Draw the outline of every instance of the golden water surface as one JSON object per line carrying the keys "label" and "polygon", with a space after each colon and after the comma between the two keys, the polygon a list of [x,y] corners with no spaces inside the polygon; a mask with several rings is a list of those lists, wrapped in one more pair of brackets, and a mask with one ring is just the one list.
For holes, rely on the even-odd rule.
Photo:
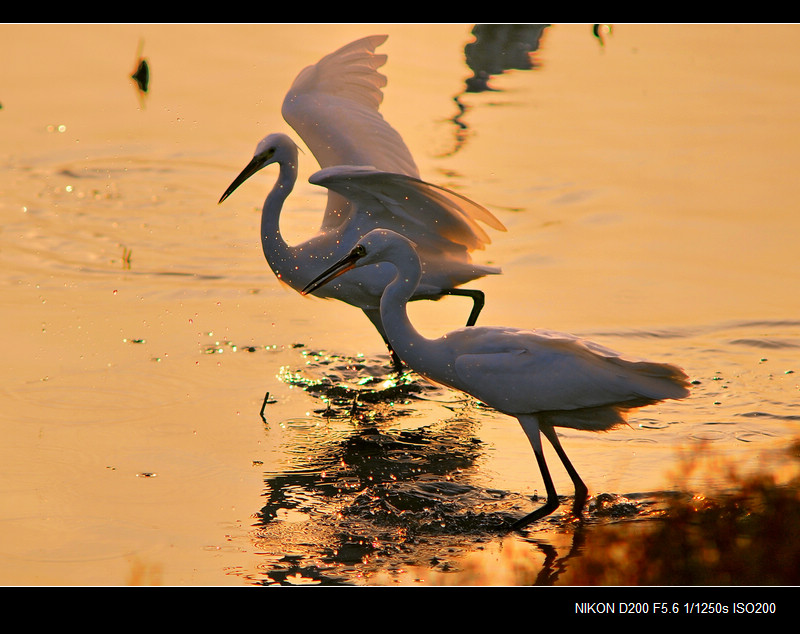
{"label": "golden water surface", "polygon": [[[216,202],[267,132],[293,132],[279,115],[282,98],[298,71],[349,41],[374,33],[388,33],[384,115],[403,135],[425,179],[452,188],[488,207],[509,228],[474,258],[501,266],[504,274],[474,282],[488,297],[480,322],[578,332],[624,352],[679,364],[697,381],[692,398],[641,410],[626,428],[601,436],[565,431],[563,442],[591,491],[622,495],[670,488],[681,450],[705,440],[710,454],[757,468],[766,464],[798,434],[800,315],[798,172],[800,168],[800,27],[793,25],[615,25],[601,43],[588,25],[556,25],[546,29],[534,68],[509,70],[488,80],[494,91],[465,92],[470,25],[5,25],[0,26],[0,139],[0,296],[4,358],[0,384],[0,584],[268,584],[286,554],[313,561],[301,543],[326,543],[337,509],[292,480],[275,503],[282,478],[319,472],[318,456],[358,428],[350,419],[330,420],[316,396],[286,378],[289,370],[323,376],[325,356],[385,363],[384,345],[358,309],[336,302],[303,297],[280,286],[263,259],[258,234],[260,208],[277,168],[265,169],[221,205]],[[475,487],[527,496],[542,488],[533,455],[516,422],[444,392],[407,408],[405,417],[386,417],[381,430],[444,428],[477,439],[475,454],[454,471]],[[310,237],[318,225],[325,192],[306,182],[317,166],[309,151],[300,155],[300,181],[285,207],[281,228],[291,243]],[[412,306],[412,319],[430,337],[462,325],[469,308],[461,298]],[[341,575],[352,584],[391,579],[398,561],[366,554]],[[140,56],[148,61],[152,77],[146,94],[138,92],[130,77]],[[553,474],[561,495],[571,495],[571,483],[552,456]],[[259,415],[266,391],[270,393],[265,424]],[[544,523],[537,537],[557,540]],[[277,511],[265,520],[265,498]],[[469,551],[453,534],[443,539]],[[310,581],[298,571],[289,581]]]}

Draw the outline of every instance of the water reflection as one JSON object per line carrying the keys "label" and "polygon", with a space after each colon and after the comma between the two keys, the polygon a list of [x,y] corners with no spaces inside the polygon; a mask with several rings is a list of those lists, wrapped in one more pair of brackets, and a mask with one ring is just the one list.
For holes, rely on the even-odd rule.
{"label": "water reflection", "polygon": [[[385,354],[374,358],[337,356],[319,351],[301,350],[302,369],[281,369],[281,380],[318,398],[321,406],[305,418],[280,422],[292,436],[286,467],[265,474],[264,504],[256,514],[254,542],[264,554],[264,574],[259,583],[345,585],[381,571],[394,573],[411,566],[442,571],[452,570],[466,553],[507,533],[514,520],[542,503],[513,492],[478,485],[473,477],[488,448],[478,436],[483,410],[480,404],[430,384],[410,372],[396,373]],[[568,512],[543,522],[526,536],[513,536],[539,553],[542,565],[531,581],[545,585],[554,583],[575,551],[574,543],[564,557],[549,542],[536,538],[536,532],[575,522]],[[593,518],[618,518],[650,514],[653,502],[604,494],[591,502],[586,514]]]}
{"label": "water reflection", "polygon": [[508,70],[530,70],[538,67],[540,62],[533,56],[539,49],[542,37],[549,24],[476,24],[471,32],[475,39],[464,46],[466,62],[473,74],[466,81],[466,92],[481,92],[495,89],[488,85],[492,76],[501,74]]}
{"label": "water reflection", "polygon": [[[475,38],[464,46],[465,62],[473,74],[465,80],[465,90],[452,98],[459,111],[451,120],[456,125],[454,149],[446,154],[454,154],[466,143],[468,126],[464,120],[464,116],[470,107],[463,100],[464,94],[497,91],[489,82],[492,78],[511,70],[531,71],[541,67],[541,63],[536,54],[540,50],[545,32],[552,24],[476,24],[470,32]],[[591,33],[598,41],[601,47],[605,45],[605,38],[611,34],[611,26],[604,24],[593,24]]]}
{"label": "water reflection", "polygon": [[[295,466],[265,475],[265,503],[257,514],[256,542],[267,551],[279,543],[283,552],[268,558],[268,582],[287,583],[353,583],[353,567],[396,565],[403,561],[421,565],[429,562],[443,546],[437,539],[447,536],[447,544],[456,536],[466,544],[483,540],[509,524],[525,500],[502,491],[484,489],[469,483],[469,474],[486,449],[476,434],[478,424],[474,417],[460,413],[470,403],[445,401],[450,395],[410,373],[395,373],[385,354],[377,358],[345,357],[303,350],[304,366],[299,370],[282,369],[281,380],[312,393],[321,403],[309,420],[283,421],[283,425],[301,439],[291,441],[298,460]],[[419,413],[433,402],[446,405],[449,416],[437,420]]]}
{"label": "water reflection", "polygon": [[585,542],[585,530],[579,525],[572,534],[572,541],[569,549],[565,555],[559,556],[558,549],[548,542],[540,540],[531,540],[544,555],[544,560],[540,569],[537,574],[533,585],[550,586],[555,585],[559,578],[565,573],[568,568],[568,562],[575,557],[580,555]]}
{"label": "water reflection", "polygon": [[[261,514],[266,521],[278,515],[272,508],[297,508],[295,504],[285,505],[282,482],[285,476],[314,494],[310,497],[339,497],[346,491],[364,492],[367,487],[385,500],[392,496],[396,503],[386,507],[406,511],[414,502],[398,503],[398,496],[431,498],[431,481],[417,492],[402,491],[402,485],[421,476],[432,477],[436,483],[450,481],[461,472],[471,468],[484,448],[475,435],[476,423],[468,417],[459,416],[459,412],[470,405],[469,401],[446,401],[451,395],[410,372],[397,373],[381,357],[372,359],[343,357],[316,352],[303,351],[305,366],[300,370],[281,369],[280,378],[292,386],[301,387],[320,400],[321,405],[310,419],[282,423],[302,432],[302,438],[292,451],[301,457],[301,469],[268,477],[272,496]],[[433,402],[446,405],[450,418],[419,426],[419,415]],[[318,434],[308,433],[307,428],[320,425],[326,430]],[[450,486],[444,485],[443,492],[454,493]]]}
{"label": "water reflection", "polygon": [[490,78],[511,69],[530,70],[539,67],[539,62],[532,56],[540,47],[541,38],[549,24],[476,24],[471,32],[475,39],[464,46],[465,62],[473,74],[465,80],[465,90],[452,98],[458,109],[458,113],[451,119],[456,127],[454,148],[444,155],[448,155],[457,153],[466,141],[468,127],[463,118],[469,107],[463,102],[463,95],[467,93],[476,93],[496,90],[489,85]]}

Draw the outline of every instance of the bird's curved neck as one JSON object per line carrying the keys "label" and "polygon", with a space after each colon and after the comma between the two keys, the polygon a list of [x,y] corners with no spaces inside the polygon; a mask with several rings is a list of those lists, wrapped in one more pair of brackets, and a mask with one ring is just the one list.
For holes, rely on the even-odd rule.
{"label": "bird's curved neck", "polygon": [[[293,189],[297,176],[297,166],[289,163],[279,163],[279,175],[272,189],[267,196],[262,209],[261,224],[261,239],[263,252],[271,268],[280,279],[284,279],[287,272],[292,268],[290,264],[294,257],[293,249],[284,239],[280,230],[280,214],[285,201]],[[291,284],[290,280],[284,280]]]}
{"label": "bird's curved neck", "polygon": [[400,254],[390,263],[395,265],[397,273],[393,281],[385,288],[380,301],[381,321],[392,348],[408,366],[422,369],[421,361],[425,349],[431,342],[420,334],[410,321],[407,310],[407,305],[418,285],[421,277],[421,264],[416,254],[409,246],[409,252]]}

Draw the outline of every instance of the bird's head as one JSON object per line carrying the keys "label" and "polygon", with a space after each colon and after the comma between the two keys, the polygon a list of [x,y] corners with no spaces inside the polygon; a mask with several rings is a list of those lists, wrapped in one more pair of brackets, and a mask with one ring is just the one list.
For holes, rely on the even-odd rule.
{"label": "bird's head", "polygon": [[277,163],[287,165],[296,168],[298,155],[298,147],[290,137],[281,133],[275,133],[267,136],[258,143],[253,157],[248,164],[234,180],[219,200],[220,204],[246,180],[263,168],[271,164]]}
{"label": "bird's head", "polygon": [[301,292],[304,296],[311,293],[341,275],[354,268],[375,264],[386,261],[396,262],[395,254],[401,254],[418,260],[413,242],[405,237],[393,231],[385,229],[374,229],[361,238],[348,254],[324,271],[308,284]]}

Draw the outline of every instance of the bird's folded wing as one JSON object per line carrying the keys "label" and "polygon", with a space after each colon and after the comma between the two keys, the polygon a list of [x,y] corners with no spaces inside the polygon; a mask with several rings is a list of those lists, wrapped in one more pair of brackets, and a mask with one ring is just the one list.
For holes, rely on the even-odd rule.
{"label": "bird's folded wing", "polygon": [[645,400],[659,400],[667,398],[682,398],[687,394],[685,373],[675,366],[634,359],[627,359],[604,347],[567,335],[547,333],[540,335],[529,334],[515,349],[464,354],[457,357],[455,367],[459,380],[475,388],[469,391],[476,397],[503,411],[517,413],[587,408]]}

